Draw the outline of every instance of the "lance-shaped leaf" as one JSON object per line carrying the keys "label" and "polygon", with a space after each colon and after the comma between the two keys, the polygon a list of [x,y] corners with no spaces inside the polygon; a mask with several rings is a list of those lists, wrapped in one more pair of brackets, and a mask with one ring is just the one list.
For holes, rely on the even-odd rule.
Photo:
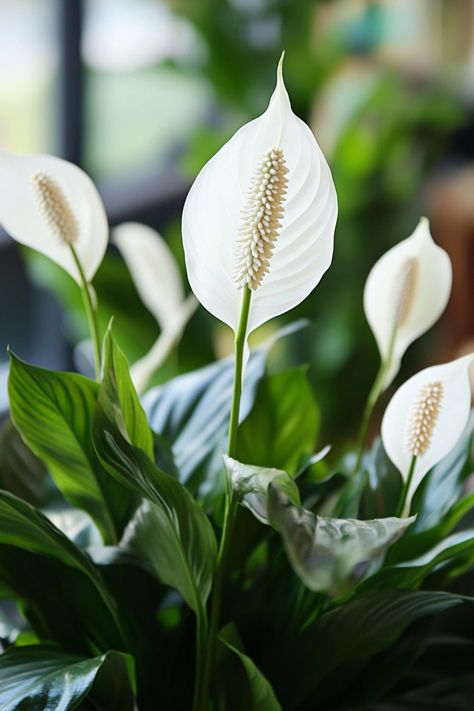
{"label": "lance-shaped leaf", "polygon": [[[248,699],[249,707],[259,711],[281,711],[281,706],[277,699],[270,683],[253,661],[241,648],[241,643],[236,630],[232,625],[228,625],[219,632],[219,641],[233,654],[240,660],[245,676],[245,680],[248,687]],[[239,692],[240,698],[244,698],[244,691],[240,685]]]}
{"label": "lance-shaped leaf", "polygon": [[187,272],[193,292],[206,309],[233,329],[237,330],[242,298],[241,285],[246,284],[253,290],[247,333],[268,320],[295,307],[314,289],[331,263],[333,251],[333,238],[337,214],[337,197],[328,165],[309,127],[293,113],[282,75],[282,57],[278,69],[276,89],[264,114],[242,127],[202,169],[189,192],[183,211],[182,229]]}
{"label": "lance-shaped leaf", "polygon": [[[383,386],[388,387],[399,370],[402,357],[411,343],[427,331],[436,322],[443,312],[450,297],[452,278],[452,269],[449,256],[442,248],[436,245],[431,237],[428,220],[422,218],[411,236],[397,244],[383,255],[373,267],[367,279],[364,292],[364,308],[367,319],[375,337],[383,361],[390,360]],[[394,347],[390,355],[392,337]]]}
{"label": "lance-shaped leaf", "polygon": [[406,498],[406,508],[408,509],[414,493],[428,471],[450,453],[462,436],[468,423],[471,406],[471,388],[469,376],[469,370],[474,358],[474,353],[445,364],[427,368],[414,375],[399,388],[389,402],[382,421],[382,440],[387,455],[399,470],[404,480],[407,480],[412,458],[417,457]]}
{"label": "lance-shaped leaf", "polygon": [[86,510],[97,524],[106,543],[116,543],[129,519],[134,503],[127,491],[111,478],[100,463],[94,450],[91,434],[92,417],[98,392],[98,383],[76,374],[55,372],[24,363],[12,354],[9,379],[9,394],[12,420],[28,446],[47,466],[57,486],[72,505]]}
{"label": "lance-shaped leaf", "polygon": [[34,646],[12,648],[0,656],[0,708],[6,711],[16,709],[39,709],[59,711],[66,711],[78,708],[79,704],[89,698],[92,708],[113,708],[117,711],[134,711],[134,695],[130,681],[134,684],[133,660],[125,654],[112,652],[93,658],[86,658],[45,647]]}
{"label": "lance-shaped leaf", "polygon": [[181,274],[175,259],[165,240],[153,229],[140,223],[130,222],[119,225],[113,232],[113,241],[119,249],[129,269],[138,293],[143,302],[156,319],[161,329],[161,334],[148,353],[133,365],[131,371],[133,381],[139,392],[143,392],[153,372],[158,369],[180,337],[188,321],[196,309],[197,301],[193,296],[185,300]]}
{"label": "lance-shaped leaf", "polygon": [[79,258],[87,280],[91,281],[103,258],[107,246],[108,234],[107,220],[102,202],[90,178],[79,168],[71,163],[49,155],[16,155],[0,150],[0,223],[15,240],[43,254],[58,264],[81,285],[80,276],[70,248],[72,243]]}
{"label": "lance-shaped leaf", "polygon": [[[129,431],[123,423],[123,416],[119,404],[119,394],[110,370],[106,370],[100,388],[93,426],[94,445],[101,462],[111,475],[130,490],[152,502],[147,512],[141,507],[127,529],[125,539],[135,551],[140,548],[143,554],[152,558],[151,565],[158,573],[161,581],[177,589],[191,608],[199,615],[210,591],[217,553],[217,547],[214,532],[207,516],[188,491],[172,476],[156,466],[143,450],[131,444]],[[149,540],[140,543],[142,533],[149,535],[151,525],[157,546]]]}
{"label": "lance-shaped leaf", "polygon": [[307,587],[315,591],[337,594],[362,578],[367,572],[370,562],[386,551],[403,533],[415,518],[400,519],[395,517],[365,521],[354,519],[341,519],[321,517],[307,510],[295,507],[288,498],[274,486],[270,485],[268,509],[270,522],[281,533],[288,556],[294,570]]}
{"label": "lance-shaped leaf", "polygon": [[224,454],[224,463],[230,479],[232,488],[236,495],[244,506],[248,508],[257,519],[265,524],[269,524],[268,517],[268,491],[270,484],[279,489],[295,507],[300,505],[300,495],[294,480],[286,471],[243,464]]}

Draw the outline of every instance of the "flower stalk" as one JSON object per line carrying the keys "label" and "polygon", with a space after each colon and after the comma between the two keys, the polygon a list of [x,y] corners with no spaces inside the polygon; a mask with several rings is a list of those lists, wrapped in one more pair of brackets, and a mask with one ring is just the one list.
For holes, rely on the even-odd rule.
{"label": "flower stalk", "polygon": [[[238,504],[237,498],[233,495],[233,491],[229,475],[227,476],[224,520],[217,561],[211,604],[211,611],[209,627],[209,632],[202,671],[202,682],[197,683],[200,688],[199,697],[195,705],[195,711],[207,711],[212,670],[215,654],[216,639],[219,624],[223,583],[224,576]],[[247,286],[243,286],[241,310],[238,328],[235,335],[235,350],[234,385],[229,427],[228,450],[228,455],[234,458],[236,454],[239,417],[242,388],[242,380],[248,321],[251,297],[251,289]]]}
{"label": "flower stalk", "polygon": [[405,511],[407,500],[408,493],[410,489],[417,460],[417,456],[413,455],[411,460],[410,465],[406,479],[404,483],[402,491],[397,508],[395,515],[396,517],[407,516],[409,515],[409,510]]}
{"label": "flower stalk", "polygon": [[93,345],[96,380],[100,380],[101,368],[101,351],[100,338],[96,314],[96,310],[91,293],[91,286],[87,280],[80,260],[73,244],[70,244],[69,246],[80,277],[81,285],[80,287],[85,311],[88,323],[91,338]]}

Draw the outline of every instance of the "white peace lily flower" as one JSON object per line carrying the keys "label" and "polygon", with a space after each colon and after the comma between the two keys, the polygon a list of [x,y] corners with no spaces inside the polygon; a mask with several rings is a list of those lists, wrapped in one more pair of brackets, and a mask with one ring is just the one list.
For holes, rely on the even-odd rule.
{"label": "white peace lily flower", "polygon": [[469,368],[474,359],[474,353],[445,364],[426,368],[409,379],[396,391],[385,412],[382,423],[382,438],[385,451],[390,459],[399,470],[408,487],[405,502],[405,511],[409,511],[410,503],[414,493],[428,471],[450,452],[461,437],[468,422],[471,406],[471,394]]}
{"label": "white peace lily flower", "polygon": [[242,287],[249,287],[252,293],[246,335],[268,320],[295,307],[313,290],[331,263],[333,251],[333,238],[337,214],[337,197],[328,165],[309,127],[293,113],[282,75],[282,57],[278,67],[276,88],[264,114],[242,127],[202,169],[189,192],[184,208],[182,228],[187,271],[192,290],[205,308],[237,332],[242,302]]}
{"label": "white peace lily flower", "polygon": [[158,322],[161,330],[160,336],[147,354],[133,365],[131,369],[132,379],[138,392],[143,392],[150,378],[164,361],[175,344],[180,338],[188,321],[196,309],[197,301],[193,296],[185,298],[181,275],[174,257],[165,241],[157,231],[143,224],[130,222],[119,226],[113,230],[113,241],[119,249],[126,263],[142,301]]}
{"label": "white peace lily flower", "polygon": [[97,190],[88,176],[78,167],[68,162],[49,155],[16,155],[0,150],[0,223],[13,239],[45,255],[64,269],[82,287],[82,281],[72,252],[75,251],[87,281],[91,281],[101,263],[107,246],[108,230],[106,214]]}
{"label": "white peace lily flower", "polygon": [[422,218],[411,236],[399,243],[383,255],[373,267],[367,279],[364,292],[364,308],[367,319],[377,342],[382,361],[387,363],[383,386],[383,390],[388,387],[399,370],[402,357],[410,344],[429,329],[438,319],[443,312],[449,299],[452,280],[452,270],[449,256],[443,249],[435,244],[430,234],[429,223],[426,218]]}

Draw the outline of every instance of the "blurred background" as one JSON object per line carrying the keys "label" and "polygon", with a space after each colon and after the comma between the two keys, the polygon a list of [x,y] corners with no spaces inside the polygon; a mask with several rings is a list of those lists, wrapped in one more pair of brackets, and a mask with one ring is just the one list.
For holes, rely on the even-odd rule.
{"label": "blurred background", "polygon": [[[363,285],[372,264],[385,250],[411,233],[422,213],[430,217],[434,238],[449,252],[454,266],[454,289],[447,313],[435,329],[408,350],[396,386],[417,369],[472,349],[474,332],[474,2],[467,0],[65,0],[0,0],[0,146],[15,152],[49,152],[80,164],[98,184],[112,225],[136,219],[161,230],[183,268],[179,217],[188,188],[200,168],[240,125],[263,112],[275,83],[275,68],[282,49],[286,49],[285,78],[295,112],[310,124],[331,166],[339,196],[340,212],[333,265],[315,292],[300,307],[256,335],[257,341],[284,322],[307,316],[313,325],[286,340],[279,361],[306,362],[323,418],[323,436],[335,441],[355,431],[361,409],[378,366],[378,353],[362,311]],[[74,345],[86,336],[79,291],[69,276],[0,233],[0,410],[6,409],[7,343],[24,359],[61,370],[74,368]],[[94,282],[99,298],[102,329],[114,313],[116,334],[131,362],[145,353],[158,337],[158,325],[140,301],[119,253],[111,248]],[[193,316],[181,341],[156,376],[156,383],[230,352],[232,334],[200,308]]]}

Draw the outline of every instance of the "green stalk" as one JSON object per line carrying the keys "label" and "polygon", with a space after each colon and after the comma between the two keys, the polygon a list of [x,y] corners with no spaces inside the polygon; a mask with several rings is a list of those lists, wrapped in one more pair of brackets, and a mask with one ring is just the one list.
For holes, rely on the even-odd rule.
{"label": "green stalk", "polygon": [[352,471],[353,475],[359,471],[364,451],[370,423],[374,409],[382,392],[386,376],[392,362],[396,331],[394,327],[391,336],[387,357],[381,363],[377,374],[367,399],[363,414],[357,441],[357,457]]}
{"label": "green stalk", "polygon": [[[406,481],[404,484],[398,505],[395,516],[402,517],[405,506],[407,495],[410,487],[414,472],[417,459],[418,458],[414,455],[411,460],[409,469]],[[407,513],[409,516],[409,511]]]}
{"label": "green stalk", "polygon": [[94,349],[94,355],[96,379],[100,381],[101,367],[101,347],[100,338],[96,316],[96,311],[91,297],[90,286],[87,280],[81,263],[73,244],[69,244],[71,252],[80,276],[81,284],[81,292],[85,311],[87,319],[92,342]]}
{"label": "green stalk", "polygon": [[205,656],[207,633],[207,614],[204,607],[200,607],[196,617],[196,649],[195,678],[195,683],[193,701],[193,709],[198,709],[202,692],[203,672],[204,654]]}
{"label": "green stalk", "polygon": [[[200,693],[200,700],[195,707],[196,711],[208,711],[210,683],[215,654],[216,639],[219,625],[223,583],[223,578],[226,566],[238,504],[237,500],[233,495],[231,484],[227,476],[227,482],[224,520],[218,555],[212,596],[209,632],[204,663],[202,671],[203,676]],[[240,319],[235,338],[234,386],[229,428],[228,451],[229,456],[235,457],[237,449],[237,440],[242,384],[243,359],[251,297],[251,290],[245,286],[243,290]]]}

